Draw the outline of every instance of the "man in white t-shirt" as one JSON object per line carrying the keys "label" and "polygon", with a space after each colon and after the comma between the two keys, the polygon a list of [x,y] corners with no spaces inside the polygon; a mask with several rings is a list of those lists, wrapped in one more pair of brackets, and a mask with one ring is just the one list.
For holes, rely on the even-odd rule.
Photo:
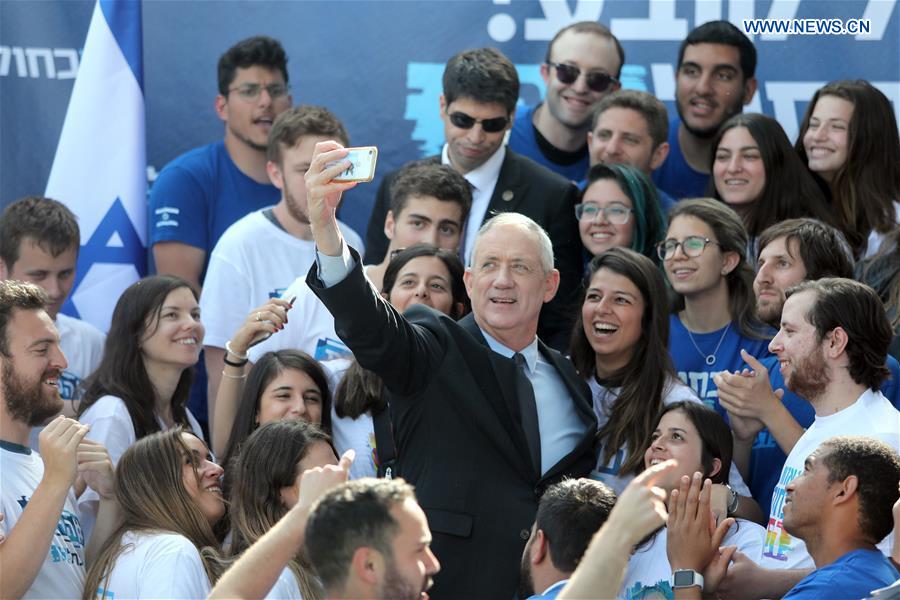
{"label": "man in white t-shirt", "polygon": [[[729,590],[752,590],[755,597],[780,597],[800,581],[814,564],[803,542],[785,531],[783,523],[786,487],[803,472],[807,459],[823,441],[837,435],[865,436],[880,440],[900,451],[900,414],[877,389],[888,374],[885,364],[891,336],[891,329],[881,300],[871,288],[850,279],[825,278],[814,281],[807,281],[787,289],[780,329],[769,348],[777,357],[788,389],[809,401],[816,413],[815,420],[792,448],[773,494],[761,566],[757,567],[737,552],[721,589],[728,595]],[[890,540],[886,539],[880,546],[883,550],[890,551]]]}
{"label": "man in white t-shirt", "polygon": [[[45,310],[54,321],[60,337],[60,345],[69,363],[60,375],[59,391],[64,403],[63,414],[73,417],[81,394],[80,383],[96,369],[102,356],[105,336],[91,324],[59,312],[69,296],[76,279],[76,266],[80,245],[80,235],[76,217],[66,206],[56,200],[35,196],[28,196],[8,205],[0,219],[0,279],[12,279],[34,283],[43,289],[50,299]],[[37,450],[36,440],[39,430],[35,430],[31,446]]]}
{"label": "man in white t-shirt", "polygon": [[[118,507],[114,499],[112,466],[104,447],[83,439],[89,428],[61,415],[60,378],[68,363],[60,348],[58,332],[45,308],[50,298],[36,285],[10,280],[0,281],[0,471],[3,483],[0,489],[0,511],[4,516],[0,531],[6,538],[0,546],[0,598],[78,598],[82,592],[86,554],[91,555],[76,511],[73,484],[82,489],[85,481],[101,494],[101,516],[98,520],[98,533],[90,543],[95,551],[114,527],[118,517]],[[32,428],[43,423],[57,415],[44,429],[40,437],[43,457],[27,446]]]}
{"label": "man in white t-shirt", "polygon": [[[267,170],[274,185],[281,190],[281,199],[275,206],[250,213],[229,227],[217,243],[211,255],[200,300],[201,311],[206,331],[204,343],[206,369],[208,374],[208,401],[211,408],[214,404],[225,356],[225,345],[253,308],[266,303],[270,298],[281,297],[298,276],[304,275],[314,261],[315,248],[310,231],[304,177],[317,142],[334,139],[347,146],[348,136],[342,123],[326,108],[304,105],[286,110],[278,116],[269,133]],[[362,251],[362,239],[346,225],[338,223],[350,244]]]}

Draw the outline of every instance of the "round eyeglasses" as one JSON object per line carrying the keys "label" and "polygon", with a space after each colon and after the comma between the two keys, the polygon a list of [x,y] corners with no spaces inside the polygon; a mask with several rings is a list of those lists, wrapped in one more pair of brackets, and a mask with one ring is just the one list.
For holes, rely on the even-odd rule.
{"label": "round eyeglasses", "polygon": [[607,206],[602,207],[592,203],[583,203],[575,205],[575,212],[577,220],[594,221],[602,214],[604,219],[613,224],[619,225],[623,225],[627,223],[633,210],[621,203],[615,202]]}
{"label": "round eyeglasses", "polygon": [[657,251],[658,255],[661,260],[671,260],[680,246],[684,255],[690,258],[695,258],[701,256],[708,244],[715,244],[721,247],[721,245],[717,242],[701,236],[689,236],[680,242],[674,239],[667,239],[657,244]]}

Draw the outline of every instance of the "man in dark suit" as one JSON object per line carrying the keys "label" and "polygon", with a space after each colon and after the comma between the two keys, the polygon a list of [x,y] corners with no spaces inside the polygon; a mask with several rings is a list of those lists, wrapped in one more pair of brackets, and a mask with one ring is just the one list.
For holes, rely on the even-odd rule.
{"label": "man in dark suit", "polygon": [[504,213],[487,222],[479,231],[465,281],[474,312],[458,322],[425,306],[413,306],[402,316],[372,288],[363,275],[359,255],[345,245],[334,216],[342,192],[355,184],[331,181],[346,165],[346,151],[335,142],[318,143],[306,180],[312,229],[318,258],[306,281],[335,317],[335,329],[362,366],[378,374],[386,385],[398,456],[395,473],[413,483],[435,539],[432,547],[442,565],[432,596],[443,598],[511,598],[516,590],[520,559],[543,488],[565,476],[584,476],[595,463],[592,446],[596,423],[587,386],[564,357],[541,342],[536,335],[540,308],[555,295],[559,284],[550,238],[533,220],[517,213]]}
{"label": "man in dark suit", "polygon": [[[470,260],[476,235],[483,222],[499,212],[516,212],[527,215],[547,231],[553,244],[557,268],[561,275],[559,290],[554,299],[542,312],[539,324],[539,335],[550,345],[561,350],[566,350],[573,321],[573,309],[583,268],[582,251],[574,211],[578,191],[570,181],[529,159],[506,148],[503,143],[507,130],[511,128],[519,92],[519,80],[514,65],[496,49],[485,48],[461,52],[448,61],[443,77],[443,94],[440,98],[440,113],[444,126],[446,143],[441,155],[427,159],[451,166],[466,178],[472,187],[473,201],[461,245],[461,254],[465,263]],[[385,218],[390,207],[390,191],[395,172],[385,176],[379,188],[366,235],[366,262],[376,264],[384,258],[388,244],[384,231]]]}

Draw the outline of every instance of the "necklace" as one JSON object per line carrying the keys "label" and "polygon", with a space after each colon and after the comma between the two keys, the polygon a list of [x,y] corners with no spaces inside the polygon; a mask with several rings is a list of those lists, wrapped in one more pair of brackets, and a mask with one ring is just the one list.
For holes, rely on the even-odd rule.
{"label": "necklace", "polygon": [[698,352],[704,359],[706,364],[710,366],[714,365],[716,361],[716,355],[730,327],[730,323],[729,321],[712,354],[707,355],[700,349],[693,336],[689,328],[686,325],[685,328],[693,345]]}

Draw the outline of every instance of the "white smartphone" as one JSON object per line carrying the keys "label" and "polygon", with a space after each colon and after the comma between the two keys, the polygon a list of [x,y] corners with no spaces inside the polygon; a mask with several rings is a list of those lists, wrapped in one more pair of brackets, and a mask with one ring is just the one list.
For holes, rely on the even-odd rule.
{"label": "white smartphone", "polygon": [[[334,181],[343,182],[370,182],[374,177],[378,151],[377,147],[370,146],[368,147],[362,147],[348,148],[349,152],[346,158],[341,161],[348,160],[351,162],[351,166],[346,170],[334,178]],[[331,167],[339,161],[337,161],[326,164],[326,168]]]}

